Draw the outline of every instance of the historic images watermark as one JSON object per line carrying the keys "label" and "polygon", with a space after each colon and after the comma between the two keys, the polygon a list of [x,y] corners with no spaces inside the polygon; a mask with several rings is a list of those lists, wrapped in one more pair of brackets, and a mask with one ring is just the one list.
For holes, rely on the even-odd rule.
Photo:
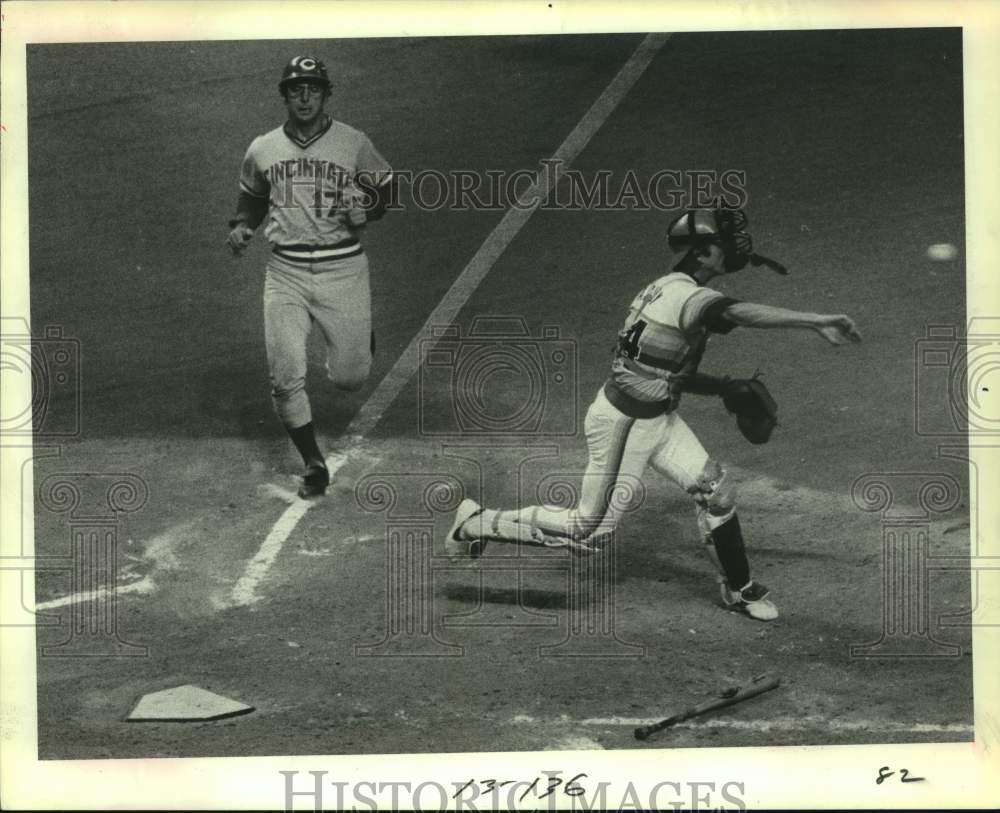
{"label": "historic images watermark", "polygon": [[[447,615],[439,587],[470,569],[470,563],[452,560],[442,551],[442,540],[448,531],[456,509],[467,493],[464,484],[452,475],[429,472],[372,473],[359,480],[355,494],[361,508],[381,515],[385,537],[385,626],[380,640],[356,644],[356,656],[447,657],[464,655],[466,647],[448,641],[448,631],[472,627],[553,628],[553,641],[539,645],[539,657],[639,657],[646,653],[644,647],[622,640],[617,628],[616,580],[618,547],[614,528],[595,534],[594,548],[583,551],[561,545],[562,539],[540,540],[537,546],[492,542],[499,554],[475,560],[476,594],[465,596],[471,610]],[[523,585],[532,575],[560,576],[566,612],[564,621],[528,605]],[[566,510],[577,500],[577,490],[587,474],[553,472],[536,484],[535,501]],[[617,483],[607,496],[619,511],[634,510],[645,496],[641,484]],[[457,460],[482,462],[495,446],[445,446],[444,454]],[[508,593],[517,597],[501,616],[487,613],[488,595]],[[490,493],[497,484],[490,484],[490,468],[482,466],[478,491]],[[518,467],[517,482],[523,482],[523,471],[535,457],[524,457]]]}
{"label": "historic images watermark", "polygon": [[[547,437],[573,436],[577,433],[578,413],[578,362],[576,341],[561,336],[559,326],[545,325],[533,337],[524,318],[504,316],[477,316],[465,332],[460,325],[434,326],[420,345],[421,364],[418,385],[420,435],[448,438],[490,436],[497,438],[526,436]],[[443,408],[434,409],[435,396],[442,392],[450,395]]]}
{"label": "historic images watermark", "polygon": [[[940,640],[941,630],[950,627],[994,626],[997,622],[978,612],[981,578],[1000,571],[1000,558],[983,555],[977,535],[971,533],[969,550],[947,556],[931,552],[930,544],[935,522],[967,505],[970,521],[952,523],[950,529],[981,528],[976,512],[982,495],[979,485],[980,471],[971,459],[970,448],[997,450],[1000,436],[1000,415],[994,407],[1000,387],[1000,318],[972,318],[965,333],[955,324],[928,325],[925,335],[915,342],[913,424],[915,435],[936,442],[938,457],[970,464],[970,489],[967,495],[956,478],[936,471],[866,473],[854,482],[851,495],[860,510],[879,514],[881,530],[882,606],[881,632],[878,640],[851,645],[851,657],[956,657],[962,654],[960,646]],[[935,573],[972,571],[972,605],[968,612],[931,614]]]}
{"label": "historic images watermark", "polygon": [[[0,444],[12,470],[19,475],[6,483],[7,496],[20,513],[19,533],[13,547],[9,538],[5,542],[0,567],[5,589],[4,627],[62,628],[66,636],[60,643],[41,646],[41,655],[50,657],[113,656],[145,656],[148,648],[124,640],[119,630],[117,596],[120,523],[125,515],[143,509],[149,497],[148,484],[134,474],[118,472],[58,472],[41,478],[34,464],[61,456],[61,442],[81,435],[82,354],[80,341],[56,325],[45,326],[40,336],[32,336],[24,319],[3,318],[0,340],[4,380],[3,408],[0,417]],[[33,503],[37,512],[59,515],[68,533],[60,553],[29,553],[26,542],[32,532],[29,513],[22,508]],[[42,571],[67,575],[68,594],[56,599],[33,603],[26,601],[26,581]]]}
{"label": "historic images watermark", "polygon": [[928,325],[925,336],[916,341],[914,361],[914,429],[917,435],[937,439],[942,444],[953,438],[960,441],[1000,437],[1000,410],[996,410],[997,396],[1000,391],[1000,317],[977,317],[970,320],[964,335],[959,327],[953,324]]}
{"label": "historic images watermark", "polygon": [[940,641],[936,636],[937,619],[931,619],[931,569],[937,564],[955,564],[950,557],[942,563],[929,556],[930,526],[932,517],[953,511],[959,506],[962,490],[957,480],[945,474],[911,472],[869,473],[857,479],[852,488],[852,498],[861,510],[880,513],[882,533],[882,623],[880,637],[875,641],[852,645],[849,652],[854,658],[956,657],[962,655],[960,647]]}
{"label": "historic images watermark", "polygon": [[[32,337],[25,319],[14,317],[3,317],[0,323],[0,358],[4,379],[4,394],[0,416],[0,438],[32,438],[41,443],[79,436],[81,427],[81,345],[78,339],[65,335],[61,326],[55,325],[46,326],[41,336]],[[31,393],[28,398],[19,398],[23,394]]]}
{"label": "historic images watermark", "polygon": [[[746,171],[738,169],[660,168],[650,172],[600,170],[589,172],[570,168],[559,158],[540,160],[538,168],[502,169],[394,169],[386,203],[387,211],[417,210],[435,212],[502,211],[531,209],[573,211],[674,211],[690,208],[745,208],[749,199]],[[370,207],[374,202],[369,191],[386,179],[361,173],[355,178],[337,166],[306,157],[278,162],[266,171],[270,182],[285,190],[277,207],[298,207],[296,190],[312,191],[316,213],[331,216],[350,205]]]}
{"label": "historic images watermark", "polygon": [[[433,442],[440,470],[371,473],[358,482],[355,493],[360,508],[381,516],[385,534],[385,629],[382,639],[355,646],[358,656],[460,656],[465,648],[448,640],[448,630],[488,626],[553,628],[553,642],[539,646],[540,657],[636,657],[644,654],[644,647],[622,640],[617,628],[616,575],[618,550],[616,528],[606,523],[583,539],[549,536],[529,524],[512,528],[527,538],[522,545],[493,540],[491,554],[475,560],[476,594],[467,596],[471,610],[445,615],[441,587],[468,570],[470,564],[445,556],[443,542],[462,499],[472,496],[484,505],[495,505],[514,488],[513,512],[536,504],[567,513],[578,504],[587,472],[558,470],[559,439],[577,437],[579,429],[579,393],[576,343],[552,324],[531,330],[523,317],[478,316],[470,324],[433,327],[420,347],[418,425],[421,436]],[[562,579],[565,615],[555,615],[527,605],[524,584],[539,574]],[[610,516],[637,509],[646,495],[640,481],[621,477],[617,482],[591,484],[604,490]],[[515,595],[514,604],[499,616],[488,612],[488,595]],[[472,472],[461,479],[451,471]]]}
{"label": "historic images watermark", "polygon": [[[672,211],[688,208],[708,208],[719,205],[731,208],[744,208],[748,200],[746,172],[734,169],[659,169],[645,176],[631,169],[619,175],[607,169],[588,174],[580,170],[566,168],[560,159],[544,159],[539,170],[521,169],[513,171],[489,170],[482,172],[467,170],[404,170],[397,173],[393,199],[388,208],[404,209],[410,206],[427,211],[500,211],[538,207],[543,210],[590,211]],[[535,184],[544,175],[546,194],[544,198]]]}
{"label": "historic images watermark", "polygon": [[[1000,386],[1000,317],[971,317],[966,326],[943,324],[928,325],[924,337],[916,342],[914,361],[914,429],[917,435],[935,442],[939,458],[953,460],[969,467],[969,491],[965,503],[968,507],[969,548],[958,557],[931,556],[927,562],[931,571],[964,570],[971,573],[972,593],[969,611],[942,615],[938,620],[940,627],[1000,627],[1000,617],[983,596],[995,591],[1000,575],[1000,557],[988,555],[981,543],[987,526],[979,509],[988,499],[989,489],[980,484],[989,474],[973,457],[987,464],[1000,452],[1000,411],[996,407]],[[984,581],[993,579],[992,590],[985,588]]]}
{"label": "historic images watermark", "polygon": [[[119,528],[125,514],[137,512],[146,505],[149,495],[147,483],[136,475],[125,473],[62,472],[48,476],[40,483],[38,505],[44,510],[64,516],[68,530],[70,585],[68,636],[60,643],[41,647],[41,655],[50,657],[117,656],[146,656],[149,648],[125,640],[120,632],[118,614],[118,562],[120,547]],[[62,569],[46,558],[43,568]]]}
{"label": "historic images watermark", "polygon": [[347,781],[331,778],[327,770],[281,770],[285,811],[328,809],[362,811],[385,809],[522,811],[527,810],[669,810],[746,811],[746,783],[742,781],[661,780],[613,782],[591,777],[584,773],[569,774],[558,770],[540,770],[534,775],[517,778],[509,777],[475,778],[447,783],[434,780],[411,781]]}

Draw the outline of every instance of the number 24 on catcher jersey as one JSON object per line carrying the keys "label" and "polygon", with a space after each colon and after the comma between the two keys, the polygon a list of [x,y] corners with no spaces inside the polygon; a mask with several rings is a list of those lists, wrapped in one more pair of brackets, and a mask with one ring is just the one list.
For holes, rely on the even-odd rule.
{"label": "number 24 on catcher jersey", "polygon": [[611,377],[627,394],[644,401],[656,401],[675,395],[669,381],[676,375],[695,372],[704,352],[708,331],[705,325],[705,316],[713,304],[725,299],[721,293],[700,287],[688,274],[676,272],[660,278],[641,291],[632,302],[624,325],[618,336],[618,343]]}

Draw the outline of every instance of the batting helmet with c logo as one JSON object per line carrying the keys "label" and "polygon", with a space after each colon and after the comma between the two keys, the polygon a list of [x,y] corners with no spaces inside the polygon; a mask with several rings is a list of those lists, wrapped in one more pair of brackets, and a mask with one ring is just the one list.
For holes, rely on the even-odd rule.
{"label": "batting helmet with c logo", "polygon": [[298,81],[309,81],[321,84],[327,88],[331,86],[324,63],[318,59],[310,56],[296,56],[285,66],[279,85],[279,89],[283,94],[288,84]]}

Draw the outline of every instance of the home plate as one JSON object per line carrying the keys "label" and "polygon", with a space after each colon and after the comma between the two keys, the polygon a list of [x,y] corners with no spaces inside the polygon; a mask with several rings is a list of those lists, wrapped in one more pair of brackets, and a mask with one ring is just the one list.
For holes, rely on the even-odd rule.
{"label": "home plate", "polygon": [[178,722],[222,719],[252,712],[254,708],[193,685],[185,685],[152,693],[142,696],[126,719],[129,721]]}

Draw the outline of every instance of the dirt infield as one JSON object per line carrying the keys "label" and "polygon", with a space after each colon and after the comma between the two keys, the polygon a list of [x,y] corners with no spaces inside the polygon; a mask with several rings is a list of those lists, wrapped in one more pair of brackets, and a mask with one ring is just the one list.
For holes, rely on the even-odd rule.
{"label": "dirt infield", "polygon": [[[867,647],[884,636],[883,543],[924,532],[930,558],[968,555],[970,488],[963,435],[917,434],[919,426],[951,427],[947,385],[919,386],[936,371],[920,365],[928,327],[965,325],[964,263],[933,263],[923,254],[930,243],[964,244],[961,30],[885,30],[672,35],[573,164],[586,177],[610,170],[612,191],[629,170],[643,180],[662,170],[743,170],[754,241],[793,270],[790,277],[749,270],[715,285],[729,296],[805,310],[849,313],[865,337],[860,347],[830,348],[812,334],[742,330],[712,341],[702,369],[742,376],[760,368],[780,404],[781,424],[768,446],[748,446],[720,403],[688,395],[680,410],[707,448],[740,475],[742,520],[756,574],[773,589],[782,617],[766,626],[719,607],[711,567],[700,548],[688,498],[652,476],[609,550],[587,564],[556,551],[519,551],[494,544],[479,567],[453,567],[439,543],[461,493],[499,506],[564,494],[585,466],[582,414],[606,374],[611,343],[633,293],[665,269],[665,211],[538,209],[454,319],[465,341],[455,356],[417,371],[364,437],[341,435],[412,340],[431,339],[428,317],[504,213],[404,207],[368,229],[378,353],[369,386],[345,400],[323,379],[320,347],[311,347],[310,390],[317,425],[341,463],[327,498],[287,520],[298,462],[270,407],[260,310],[264,245],[236,262],[223,245],[241,159],[249,140],[282,120],[275,78],[289,55],[311,51],[326,58],[336,88],[331,112],[368,133],[397,170],[533,171],[558,148],[641,42],[642,36],[56,45],[28,48],[32,330],[52,325],[80,343],[79,432],[50,457],[38,442],[34,479],[83,477],[85,505],[74,514],[38,497],[35,536],[37,554],[65,558],[79,518],[104,500],[108,479],[129,474],[149,492],[142,505],[117,515],[117,633],[136,657],[73,657],[74,582],[66,571],[40,571],[37,600],[48,605],[38,656],[39,756],[46,759],[633,748],[632,729],[766,670],[783,676],[782,689],[661,735],[648,746],[732,746],[972,740],[969,572],[930,567],[918,599],[931,627],[906,639],[913,658]],[[541,364],[543,386],[536,431],[470,430],[456,410],[456,369],[478,346],[482,317],[501,317],[529,332],[510,341]],[[257,707],[254,714],[214,724],[135,724],[122,721],[141,694],[190,682]],[[529,398],[530,383],[508,368],[487,381],[483,412],[500,424]],[[270,539],[274,555],[233,593]],[[71,414],[72,396],[55,393],[52,414]]]}

